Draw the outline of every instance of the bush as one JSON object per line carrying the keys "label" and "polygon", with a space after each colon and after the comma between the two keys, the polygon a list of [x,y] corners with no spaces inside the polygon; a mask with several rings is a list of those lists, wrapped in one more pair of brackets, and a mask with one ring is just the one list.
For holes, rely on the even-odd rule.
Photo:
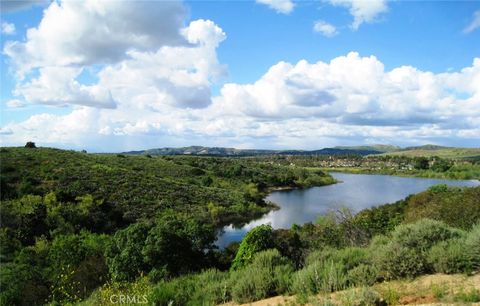
{"label": "bush", "polygon": [[428,257],[430,264],[434,267],[435,272],[451,274],[456,273],[468,272],[472,270],[472,266],[467,254],[468,252],[466,247],[464,238],[458,238],[445,241],[441,242],[431,248],[429,252]]}
{"label": "bush", "polygon": [[306,259],[306,265],[308,265],[318,261],[321,262],[326,262],[331,261],[341,263],[345,271],[349,270],[367,261],[367,252],[364,248],[351,247],[340,249],[336,249],[328,247],[320,251],[315,251],[309,254]]}
{"label": "bush", "polygon": [[253,262],[244,268],[231,274],[231,280],[233,284],[232,295],[234,301],[241,303],[251,302],[257,300],[271,296],[286,293],[290,286],[289,280],[293,271],[292,267],[286,258],[281,256],[277,249],[266,250],[255,255]]}
{"label": "bush", "polygon": [[453,238],[461,237],[462,231],[449,227],[445,223],[438,221],[428,219],[424,219],[412,224],[405,224],[397,227],[392,234],[392,239],[395,243],[399,243],[400,245],[420,251],[424,252],[438,242]]}
{"label": "bush", "polygon": [[231,289],[228,276],[228,272],[221,272],[215,269],[210,269],[200,274],[195,277],[196,289],[194,294],[193,294],[189,303],[191,305],[214,305],[223,304],[230,300],[231,296],[230,293],[230,289]]}
{"label": "bush", "polygon": [[191,276],[186,276],[177,278],[170,281],[163,281],[156,285],[151,292],[148,297],[148,301],[154,305],[159,305],[163,306],[172,305],[186,305],[191,298],[191,294],[195,292],[195,279]]}
{"label": "bush", "polygon": [[356,267],[348,271],[347,275],[349,282],[356,286],[369,286],[373,285],[376,281],[379,273],[378,269],[374,266],[370,264],[369,265],[365,264],[361,264]]}
{"label": "bush", "polygon": [[464,250],[473,270],[476,271],[480,271],[480,224],[477,224],[467,235],[465,239],[465,248]]}
{"label": "bush", "polygon": [[405,277],[412,277],[433,271],[433,268],[428,260],[428,252],[433,245],[444,240],[462,237],[462,231],[455,229],[449,227],[442,222],[425,219],[413,224],[399,225],[392,234],[391,241],[385,245],[380,245],[372,253],[373,260],[376,264],[385,278],[390,279]]}
{"label": "bush", "polygon": [[293,291],[301,296],[306,296],[322,292],[326,293],[344,289],[347,285],[347,278],[342,264],[338,262],[328,261],[324,262],[318,261],[307,266],[299,271],[294,275],[293,286]]}

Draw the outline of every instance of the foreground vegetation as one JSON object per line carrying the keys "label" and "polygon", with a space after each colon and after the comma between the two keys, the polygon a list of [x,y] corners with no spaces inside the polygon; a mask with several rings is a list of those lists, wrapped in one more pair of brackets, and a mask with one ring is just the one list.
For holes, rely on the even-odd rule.
{"label": "foreground vegetation", "polygon": [[333,178],[321,171],[278,165],[246,159],[178,156],[169,157],[131,156],[119,154],[96,154],[35,147],[31,145],[25,148],[0,148],[1,197],[0,258],[2,267],[0,274],[0,304],[7,305],[65,304],[78,301],[88,296],[96,288],[110,282],[129,282],[147,274],[150,281],[160,281],[209,268],[228,269],[231,253],[218,251],[214,245],[216,230],[225,224],[244,222],[275,208],[263,200],[266,193],[272,187],[304,187],[334,183]]}
{"label": "foreground vegetation", "polygon": [[[480,273],[480,188],[450,188],[440,185],[393,204],[365,210],[354,216],[343,210],[321,218],[314,224],[295,226],[290,230],[273,230],[269,225],[262,225],[249,232],[241,243],[228,271],[210,269],[203,272],[157,282],[146,276],[129,283],[111,282],[95,292],[83,305],[108,305],[110,296],[123,293],[132,296],[142,296],[155,305],[213,305],[233,301],[237,303],[247,303],[277,295],[296,295],[289,301],[301,304],[315,301],[325,305],[360,305],[395,304],[407,295],[396,287],[386,285],[395,280],[404,280],[435,273],[451,274],[462,273],[468,275]],[[480,302],[479,290],[473,287],[461,291],[446,283],[429,289],[438,301]],[[344,291],[331,298],[330,292]],[[410,288],[410,295],[414,295],[415,289]]]}
{"label": "foreground vegetation", "polygon": [[[371,286],[386,281],[407,279],[433,273],[453,273],[476,274],[480,269],[480,187],[462,188],[439,185],[395,203],[364,210],[355,215],[343,209],[318,218],[317,222],[293,227],[287,230],[275,230],[267,225],[259,226],[248,233],[240,244],[234,243],[220,251],[214,245],[216,229],[229,222],[241,222],[273,208],[262,199],[269,189],[275,187],[302,187],[332,183],[334,179],[317,169],[309,169],[285,159],[259,158],[232,159],[215,157],[172,156],[167,157],[131,156],[117,154],[99,155],[52,149],[22,148],[4,148],[0,151],[2,189],[0,243],[0,301],[1,305],[77,304],[88,305],[110,305],[122,296],[129,304],[180,305],[211,305],[228,302],[244,303],[278,295],[295,295],[295,303],[305,303],[321,294]],[[476,300],[476,292],[465,292],[465,299]],[[383,295],[368,300],[377,302]],[[365,293],[370,298],[375,294]]]}

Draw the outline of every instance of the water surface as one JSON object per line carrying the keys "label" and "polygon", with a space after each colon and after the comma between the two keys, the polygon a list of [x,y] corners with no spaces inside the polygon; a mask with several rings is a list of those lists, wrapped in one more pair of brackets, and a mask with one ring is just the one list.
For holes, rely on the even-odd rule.
{"label": "water surface", "polygon": [[269,223],[274,228],[289,228],[294,224],[302,224],[315,221],[319,215],[344,207],[350,208],[355,212],[368,208],[388,203],[392,203],[404,198],[409,195],[423,191],[436,184],[446,184],[452,186],[478,186],[480,182],[475,180],[454,180],[419,178],[403,177],[383,175],[351,174],[341,173],[329,173],[341,183],[331,185],[304,189],[274,191],[266,199],[277,204],[281,208],[268,213],[261,218],[253,221],[240,228],[235,228],[231,225],[224,227],[223,232],[219,234],[216,244],[222,248],[234,241],[240,241],[247,232],[256,226]]}

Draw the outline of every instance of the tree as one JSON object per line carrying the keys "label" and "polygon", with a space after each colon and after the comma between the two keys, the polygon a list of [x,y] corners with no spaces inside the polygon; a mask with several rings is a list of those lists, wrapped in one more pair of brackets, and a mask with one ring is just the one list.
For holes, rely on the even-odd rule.
{"label": "tree", "polygon": [[36,146],[34,142],[30,142],[30,141],[26,143],[25,148],[36,148]]}
{"label": "tree", "polygon": [[130,281],[135,279],[140,273],[149,271],[149,267],[145,262],[142,253],[142,249],[145,244],[147,234],[151,227],[144,223],[136,223],[122,230],[116,232],[113,238],[107,248],[105,253],[108,266],[111,275],[114,280],[121,281]]}
{"label": "tree", "polygon": [[252,261],[255,254],[261,251],[266,250],[273,247],[273,241],[272,237],[273,231],[272,227],[269,225],[261,225],[256,227],[246,234],[241,243],[238,251],[234,260],[232,264],[231,270],[237,270],[243,267]]}
{"label": "tree", "polygon": [[421,170],[425,170],[429,168],[429,160],[425,157],[417,157],[419,158],[415,158],[414,163],[414,168],[417,169]]}
{"label": "tree", "polygon": [[202,224],[190,218],[171,211],[167,211],[157,220],[156,225],[149,232],[142,252],[146,263],[158,271],[162,271],[163,276],[174,276],[194,271],[200,269],[205,259],[205,250],[211,249],[215,240],[214,229],[210,226]]}

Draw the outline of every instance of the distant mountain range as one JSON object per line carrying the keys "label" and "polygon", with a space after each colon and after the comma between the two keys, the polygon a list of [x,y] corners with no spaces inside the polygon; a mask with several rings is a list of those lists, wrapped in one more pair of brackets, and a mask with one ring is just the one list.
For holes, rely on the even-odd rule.
{"label": "distant mountain range", "polygon": [[218,147],[188,146],[190,147],[170,148],[161,148],[138,151],[125,152],[125,154],[173,155],[197,155],[220,156],[247,156],[270,155],[362,155],[377,154],[387,152],[371,148],[363,148],[357,149],[353,148],[326,148],[318,150],[272,150],[250,149],[242,149]]}
{"label": "distant mountain range", "polygon": [[126,154],[147,155],[192,155],[215,156],[248,156],[271,155],[304,155],[308,156],[315,155],[358,155],[363,156],[377,154],[388,154],[416,156],[427,155],[446,155],[455,155],[459,152],[468,153],[462,155],[471,156],[480,155],[480,149],[460,148],[455,148],[432,145],[428,145],[413,147],[402,148],[397,146],[389,145],[377,144],[375,145],[353,146],[339,146],[331,148],[325,148],[317,150],[272,150],[250,149],[241,149],[221,147],[214,147],[194,146],[174,148],[160,148],[137,151],[123,152]]}

